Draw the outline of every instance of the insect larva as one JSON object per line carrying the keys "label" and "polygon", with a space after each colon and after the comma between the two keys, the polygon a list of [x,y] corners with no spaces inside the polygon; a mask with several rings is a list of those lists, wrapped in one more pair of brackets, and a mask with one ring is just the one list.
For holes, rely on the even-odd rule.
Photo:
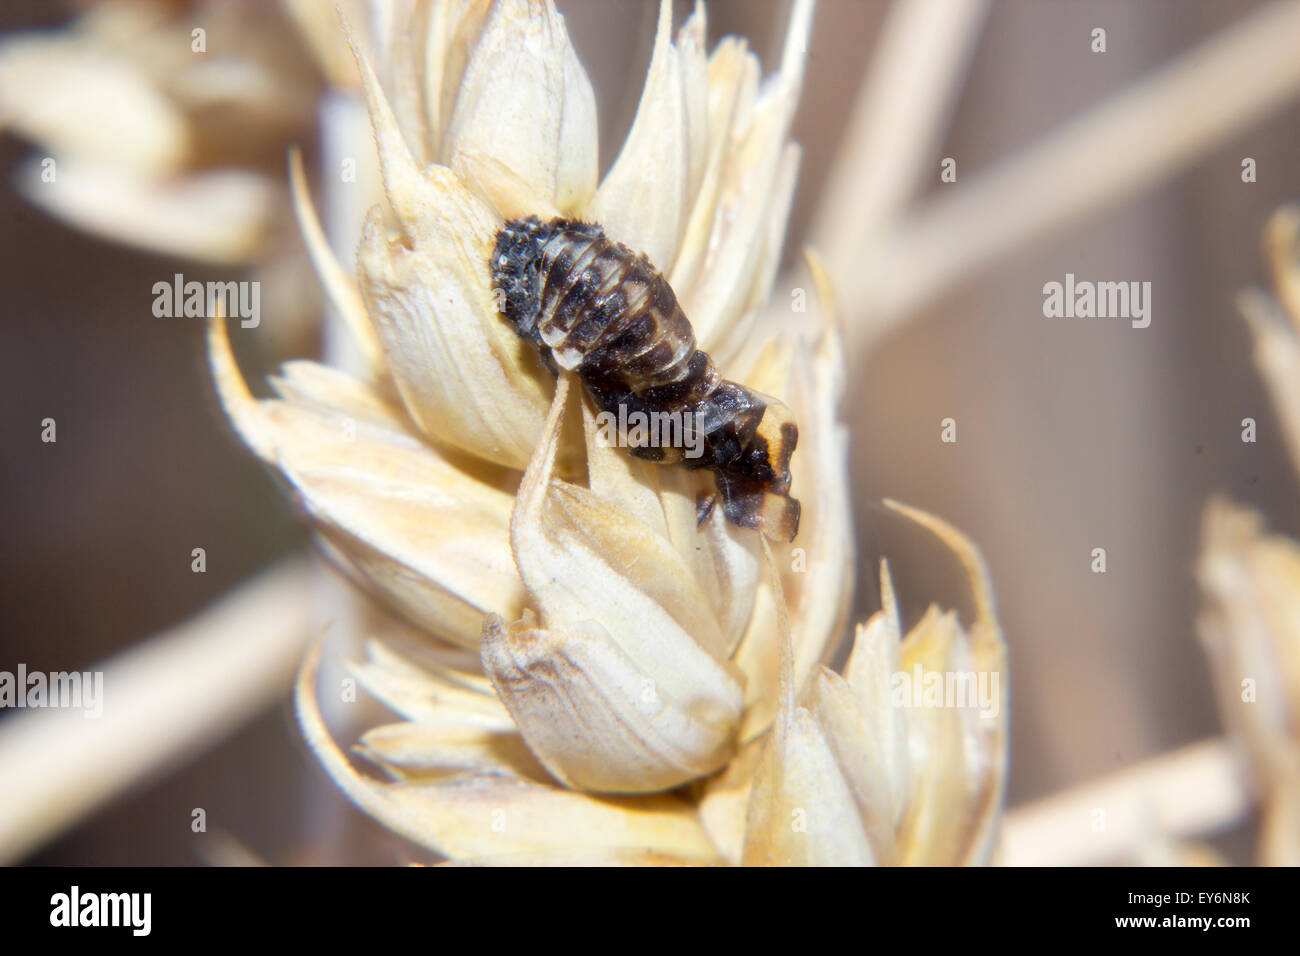
{"label": "insect larva", "polygon": [[682,413],[700,435],[699,457],[687,457],[681,448],[646,444],[628,448],[633,455],[647,460],[712,470],[725,516],[735,524],[760,530],[777,540],[793,540],[799,526],[800,504],[789,495],[789,464],[799,432],[783,403],[722,377],[708,355],[697,348],[694,333],[671,288],[646,257],[606,237],[599,226],[561,218],[547,222],[531,217],[507,222],[499,232],[490,264],[493,286],[502,299],[502,310],[520,336],[536,344],[547,367],[575,372],[603,412]]}

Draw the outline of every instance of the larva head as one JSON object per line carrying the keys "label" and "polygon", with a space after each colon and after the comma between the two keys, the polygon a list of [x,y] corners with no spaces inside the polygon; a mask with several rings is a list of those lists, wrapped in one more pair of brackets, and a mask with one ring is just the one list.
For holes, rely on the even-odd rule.
{"label": "larva head", "polygon": [[[723,472],[715,472],[715,480],[726,518],[735,525],[755,530],[776,541],[792,542],[797,534],[801,511],[800,502],[786,493],[774,491],[769,483],[736,477]],[[708,514],[698,513],[697,517],[702,521]]]}
{"label": "larva head", "polygon": [[[731,423],[745,423],[733,438],[735,453],[722,456],[714,467],[715,479],[726,517],[735,524],[760,531],[774,540],[791,541],[797,533],[801,509],[798,501],[788,495],[791,482],[790,461],[798,441],[798,430],[788,407],[776,399],[735,383],[723,383],[718,390],[726,392],[725,410],[731,412]],[[727,436],[727,428],[717,428],[716,435]]]}

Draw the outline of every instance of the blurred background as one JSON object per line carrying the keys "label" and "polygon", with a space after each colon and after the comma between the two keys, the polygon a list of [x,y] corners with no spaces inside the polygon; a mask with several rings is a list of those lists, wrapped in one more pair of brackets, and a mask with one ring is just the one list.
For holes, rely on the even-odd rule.
{"label": "blurred background", "polygon": [[[1199,601],[1193,576],[1203,504],[1216,491],[1258,507],[1278,532],[1300,535],[1300,503],[1269,399],[1251,361],[1251,341],[1232,301],[1239,289],[1266,280],[1258,236],[1271,211],[1300,192],[1300,98],[1155,185],[998,259],[851,357],[847,401],[860,553],[858,619],[876,607],[875,562],[891,538],[876,502],[889,496],[946,518],[977,542],[990,565],[1011,658],[1013,715],[1008,803],[1014,807],[1220,732],[1206,665],[1193,629]],[[82,670],[189,616],[307,539],[279,490],[230,433],[210,390],[200,321],[154,318],[152,284],[177,272],[199,280],[228,273],[97,239],[48,217],[7,185],[31,146],[0,135],[0,285],[4,290],[0,422],[0,670]],[[398,843],[348,809],[299,740],[286,691],[281,700],[222,741],[122,796],[29,858],[39,864],[197,864],[221,855],[190,832],[190,808],[206,807],[210,828],[268,862],[396,862]],[[925,193],[939,193],[939,160],[955,157],[961,180],[989,168],[1264,4],[1215,0],[994,1],[975,47]],[[817,12],[803,103],[793,135],[805,148],[786,258],[796,264],[887,7],[873,0],[822,0]],[[654,28],[655,5],[637,0],[558,0],[602,110],[602,164],[608,166],[636,107]],[[1072,272],[1080,278],[1151,281],[1154,320],[1142,331],[1115,320],[1045,320],[1042,285]],[[787,5],[759,0],[709,3],[710,42],[729,32],[748,36],[769,70],[776,64]],[[0,32],[58,26],[79,6],[12,0],[0,7]],[[243,160],[280,176],[290,142],[315,154],[312,116]],[[300,298],[299,276],[267,271],[261,278],[264,325],[279,321],[269,303]],[[1214,839],[1230,860],[1250,860],[1249,821]],[[960,605],[961,595],[903,585],[904,594]],[[958,443],[939,442],[941,419],[958,420]],[[57,419],[58,443],[41,443],[41,419]],[[1089,51],[1090,30],[1107,29],[1107,53]],[[1242,418],[1257,419],[1259,442],[1240,441]],[[191,573],[192,548],[206,548],[207,573]],[[290,328],[280,340],[305,354],[312,346]],[[1095,547],[1107,549],[1107,574],[1090,571]],[[1242,183],[1241,160],[1256,159],[1258,182]],[[1151,143],[1130,143],[1135,159]]]}

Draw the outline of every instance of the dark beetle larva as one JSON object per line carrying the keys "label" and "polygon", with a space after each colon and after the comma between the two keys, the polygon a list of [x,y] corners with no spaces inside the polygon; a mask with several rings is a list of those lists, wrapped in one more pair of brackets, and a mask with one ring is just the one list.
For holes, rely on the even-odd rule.
{"label": "dark beetle larva", "polygon": [[781,402],[722,378],[708,355],[697,349],[693,331],[670,286],[645,257],[606,237],[598,226],[564,218],[544,222],[532,217],[508,221],[498,234],[490,265],[493,287],[502,298],[502,310],[520,336],[536,344],[550,369],[575,371],[601,409],[613,415],[681,413],[699,435],[696,458],[683,453],[683,448],[646,444],[629,446],[631,454],[647,460],[712,470],[726,517],[733,523],[758,530],[777,540],[792,540],[798,530],[800,503],[789,496],[789,462],[799,435],[788,409]]}

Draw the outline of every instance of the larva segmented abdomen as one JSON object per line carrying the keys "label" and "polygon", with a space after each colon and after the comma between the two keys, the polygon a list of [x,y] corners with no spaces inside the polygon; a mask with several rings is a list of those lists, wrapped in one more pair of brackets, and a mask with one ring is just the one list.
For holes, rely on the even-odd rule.
{"label": "larva segmented abdomen", "polygon": [[693,330],[668,283],[646,258],[607,238],[597,226],[560,218],[547,223],[531,218],[508,222],[499,233],[491,264],[493,286],[502,297],[502,310],[520,335],[537,344],[549,366],[577,373],[600,409],[613,415],[681,416],[700,438],[690,447],[630,440],[629,452],[646,460],[713,470],[726,517],[738,525],[761,529],[774,538],[792,540],[797,531],[800,503],[789,496],[789,462],[797,441],[797,430],[784,404],[722,377],[707,354],[697,349]]}

